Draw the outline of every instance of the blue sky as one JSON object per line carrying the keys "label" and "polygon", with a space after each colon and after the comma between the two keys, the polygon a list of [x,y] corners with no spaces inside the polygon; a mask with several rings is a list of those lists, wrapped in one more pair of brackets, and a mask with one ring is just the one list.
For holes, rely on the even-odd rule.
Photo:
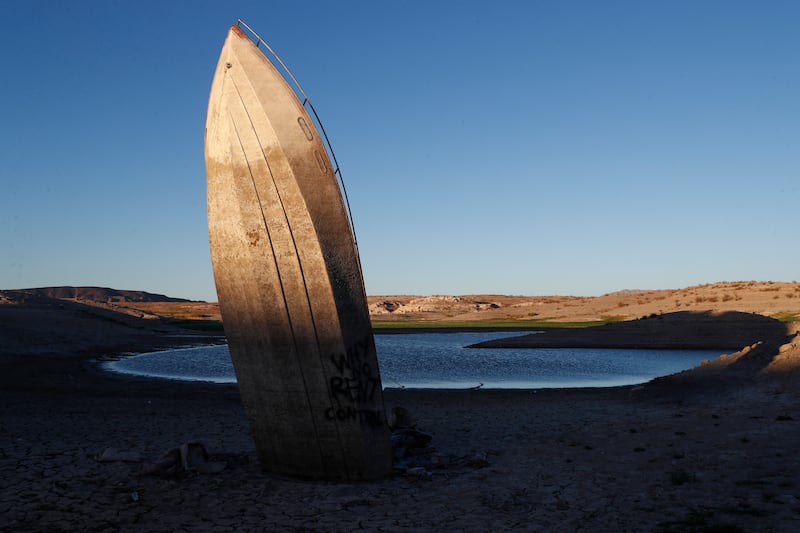
{"label": "blue sky", "polygon": [[368,294],[455,294],[478,293],[595,295],[622,289],[673,288],[724,280],[796,281],[800,267],[797,224],[800,174],[800,2],[674,1],[670,2],[268,1],[3,1],[0,24],[2,126],[0,140],[0,289],[56,285],[95,285],[151,291],[184,298],[216,300],[207,239],[203,137],[208,90],[227,27],[240,17],[262,35],[290,66],[313,101],[332,140],[348,188]]}

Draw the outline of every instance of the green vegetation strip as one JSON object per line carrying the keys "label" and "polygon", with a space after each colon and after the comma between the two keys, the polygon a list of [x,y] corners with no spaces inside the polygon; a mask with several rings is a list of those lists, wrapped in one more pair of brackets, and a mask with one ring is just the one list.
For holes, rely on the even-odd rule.
{"label": "green vegetation strip", "polygon": [[539,320],[529,320],[501,319],[466,321],[446,321],[404,320],[400,321],[394,320],[372,320],[373,330],[377,332],[398,332],[410,330],[476,330],[480,331],[497,330],[521,330],[567,328],[600,326],[613,322],[621,321],[622,317],[607,317],[600,320],[571,322],[554,322]]}
{"label": "green vegetation strip", "polygon": [[782,312],[784,313],[778,313],[772,316],[776,319],[786,323],[791,322],[800,322],[800,313]]}
{"label": "green vegetation strip", "polygon": [[171,319],[169,324],[185,329],[207,332],[218,333],[223,333],[224,330],[222,322],[214,320],[198,319]]}
{"label": "green vegetation strip", "polygon": [[[415,331],[501,331],[524,331],[544,329],[578,328],[598,326],[625,320],[621,317],[614,316],[592,321],[555,322],[540,320],[496,319],[487,320],[455,321],[439,320],[435,321],[417,320],[372,320],[373,330],[377,333],[399,333]],[[196,331],[219,333],[224,333],[223,325],[220,321],[201,319],[170,318],[169,323],[175,326]],[[800,320],[796,315],[794,320]]]}

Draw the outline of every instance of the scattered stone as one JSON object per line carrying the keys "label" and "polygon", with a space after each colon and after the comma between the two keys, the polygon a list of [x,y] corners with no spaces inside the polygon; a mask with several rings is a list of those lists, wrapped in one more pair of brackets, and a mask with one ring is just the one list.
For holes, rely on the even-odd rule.
{"label": "scattered stone", "polygon": [[406,476],[412,479],[424,479],[426,480],[431,478],[431,473],[427,471],[424,467],[413,467],[406,470]]}
{"label": "scattered stone", "polygon": [[136,451],[123,451],[108,447],[101,454],[96,457],[97,460],[101,462],[114,462],[118,461],[127,462],[141,462],[141,454]]}
{"label": "scattered stone", "polygon": [[464,464],[473,468],[483,468],[489,466],[488,456],[488,452],[479,452],[481,453],[476,453],[465,460]]}
{"label": "scattered stone", "polygon": [[208,461],[209,457],[205,446],[201,443],[187,443],[167,451],[156,463],[144,463],[140,472],[144,475],[153,475],[165,477],[176,477],[186,473],[194,471],[205,474],[212,474],[221,472],[226,466],[226,462],[214,462]]}
{"label": "scattered stone", "polygon": [[428,446],[432,439],[431,435],[412,429],[404,429],[394,431],[391,437],[393,447],[407,449],[405,450],[424,448]]}

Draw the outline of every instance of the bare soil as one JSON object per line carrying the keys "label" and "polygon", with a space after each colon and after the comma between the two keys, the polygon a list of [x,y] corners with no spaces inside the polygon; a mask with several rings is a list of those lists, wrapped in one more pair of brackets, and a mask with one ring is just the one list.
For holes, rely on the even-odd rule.
{"label": "bare soil", "polygon": [[[609,295],[598,300],[528,301],[485,298],[497,305],[474,313],[538,313],[565,320],[590,319],[612,310],[628,310],[636,320],[611,327],[561,331],[553,342],[619,343],[651,341],[670,344],[710,342],[731,353],[698,368],[640,386],[602,389],[436,391],[387,389],[386,407],[402,406],[414,413],[420,430],[431,433],[438,460],[424,469],[372,483],[337,484],[280,478],[260,471],[236,386],[126,377],[101,371],[94,360],[105,355],[219,340],[213,335],[178,328],[189,312],[213,321],[213,303],[201,309],[181,302],[137,304],[27,298],[0,292],[0,531],[349,531],[359,529],[378,531],[797,531],[800,525],[800,387],[800,328],[766,316],[797,311],[796,284],[745,284],[750,293],[727,285],[692,289],[657,300],[664,292]],[[170,477],[143,475],[142,466],[182,443],[200,441],[215,460],[227,464],[220,474],[186,472]],[[443,320],[457,315],[452,308],[433,310]],[[692,308],[685,302],[721,304],[711,309]],[[739,308],[722,308],[739,294]],[[718,302],[696,301],[718,293]],[[680,310],[665,306],[680,301]]]}

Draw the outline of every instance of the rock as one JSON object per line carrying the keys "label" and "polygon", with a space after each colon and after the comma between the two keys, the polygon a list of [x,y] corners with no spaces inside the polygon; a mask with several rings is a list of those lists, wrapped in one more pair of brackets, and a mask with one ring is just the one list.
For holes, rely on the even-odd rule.
{"label": "rock", "polygon": [[194,471],[205,474],[211,474],[218,473],[225,469],[227,463],[221,462],[209,462],[207,451],[203,443],[185,443],[168,451],[155,463],[147,463],[143,464],[141,473],[146,475],[175,476],[188,472]]}
{"label": "rock", "polygon": [[475,468],[483,468],[489,466],[488,453],[482,452],[481,453],[477,453],[469,457],[465,461],[465,465]]}
{"label": "rock", "polygon": [[416,428],[416,419],[410,411],[403,407],[399,406],[392,407],[392,410],[389,419],[389,427],[393,430],[409,428],[413,429]]}
{"label": "rock", "polygon": [[406,476],[413,479],[431,479],[431,473],[427,471],[424,467],[414,467],[406,469]]}
{"label": "rock", "polygon": [[417,448],[426,448],[432,439],[432,436],[414,429],[400,429],[393,432],[391,438],[393,449],[399,449],[401,448],[407,450]]}
{"label": "rock", "polygon": [[134,451],[122,451],[109,447],[104,450],[96,459],[101,462],[113,462],[117,461],[128,462],[141,462],[141,453]]}

